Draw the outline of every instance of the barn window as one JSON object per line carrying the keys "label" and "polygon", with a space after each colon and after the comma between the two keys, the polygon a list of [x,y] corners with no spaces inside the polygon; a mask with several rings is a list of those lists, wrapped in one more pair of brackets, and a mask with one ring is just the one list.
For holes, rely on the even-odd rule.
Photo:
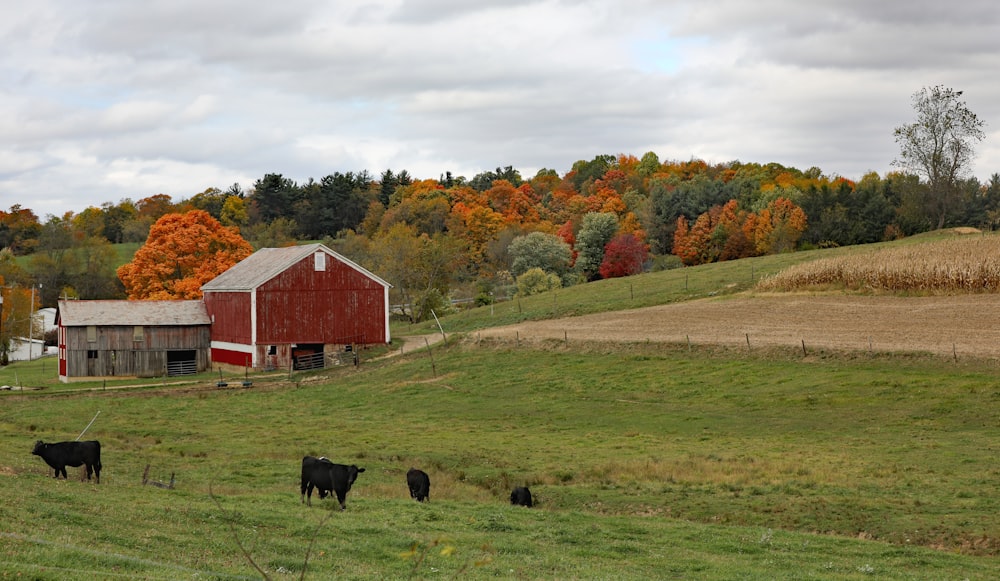
{"label": "barn window", "polygon": [[318,272],[326,270],[326,257],[325,253],[321,252],[316,252],[314,255],[314,270]]}
{"label": "barn window", "polygon": [[267,347],[267,355],[276,355],[277,351],[275,345],[271,345]]}
{"label": "barn window", "polygon": [[142,326],[134,326],[133,331],[133,341],[139,342],[144,340],[144,330]]}
{"label": "barn window", "polygon": [[97,359],[98,357],[98,351],[96,350],[88,350],[87,353],[87,358],[90,359]]}
{"label": "barn window", "polygon": [[95,325],[91,325],[87,327],[87,342],[97,342],[97,329]]}

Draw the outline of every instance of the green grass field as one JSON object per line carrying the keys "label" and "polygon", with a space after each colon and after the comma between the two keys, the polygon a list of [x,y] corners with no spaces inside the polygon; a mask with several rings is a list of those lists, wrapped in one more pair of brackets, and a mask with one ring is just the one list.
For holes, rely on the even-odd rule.
{"label": "green grass field", "polygon": [[[676,578],[722,579],[825,578],[987,579],[997,576],[998,503],[995,498],[1000,385],[990,364],[947,365],[933,360],[903,358],[802,360],[745,356],[720,350],[638,346],[520,350],[452,341],[429,355],[418,353],[290,381],[261,381],[250,389],[217,389],[207,376],[195,385],[84,392],[39,391],[4,394],[0,416],[1,573],[47,579],[92,578],[260,577],[237,544],[272,578],[298,577],[309,550],[307,578],[538,578],[623,579]],[[29,454],[34,440],[71,440],[101,411],[86,437],[100,438],[105,451],[102,484],[53,479],[42,460]],[[303,454],[320,454],[365,467],[342,513],[328,499],[307,508],[299,503],[298,468]],[[431,502],[423,506],[409,499],[403,474],[411,466],[423,467],[432,477]],[[529,484],[540,505],[534,509],[512,507],[505,501],[512,485]],[[147,464],[154,480],[177,479],[174,491],[140,485]]]}

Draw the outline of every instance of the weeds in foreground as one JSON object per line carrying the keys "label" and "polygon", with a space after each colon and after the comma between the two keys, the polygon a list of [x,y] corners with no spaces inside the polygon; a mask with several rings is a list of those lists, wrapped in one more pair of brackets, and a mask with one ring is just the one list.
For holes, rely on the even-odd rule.
{"label": "weeds in foreground", "polygon": [[[269,581],[271,578],[264,569],[257,564],[251,553],[244,545],[241,541],[238,534],[234,523],[236,519],[228,518],[224,520],[228,525],[231,536],[245,559],[264,579]],[[310,538],[303,560],[299,580],[305,579],[309,559],[319,534],[322,529],[333,513],[328,510],[317,526]],[[227,513],[213,492],[211,484],[209,486],[209,495],[216,506],[223,514]]]}
{"label": "weeds in foreground", "polygon": [[[454,545],[442,538],[437,538],[429,542],[425,543],[414,542],[411,546],[409,551],[400,554],[401,558],[412,561],[412,566],[409,574],[409,578],[417,578],[421,568],[426,562],[429,555],[434,552],[445,558],[452,557],[456,550]],[[492,562],[492,549],[485,545],[480,549],[483,554],[482,558],[472,561],[467,561],[453,574],[452,579],[459,579],[469,569],[470,565],[474,567],[482,567]],[[431,573],[439,573],[436,568],[430,567]]]}

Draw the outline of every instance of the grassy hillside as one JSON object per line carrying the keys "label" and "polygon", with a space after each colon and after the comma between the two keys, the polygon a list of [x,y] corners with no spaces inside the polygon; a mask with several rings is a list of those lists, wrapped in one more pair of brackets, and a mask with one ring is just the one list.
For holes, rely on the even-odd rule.
{"label": "grassy hillside", "polygon": [[[258,383],[253,389],[219,390],[206,378],[200,389],[162,387],[90,393],[5,395],[0,415],[1,571],[50,578],[88,578],[100,570],[147,578],[254,576],[236,541],[275,579],[298,573],[311,540],[310,577],[374,579],[441,576],[467,578],[831,578],[991,578],[1000,572],[997,562],[996,442],[1000,436],[995,369],[943,366],[925,360],[813,361],[751,358],[717,350],[514,350],[453,343],[430,356],[419,353],[287,384]],[[100,485],[52,479],[41,459],[28,454],[34,440],[74,439],[99,410],[101,414],[87,435],[104,443],[104,479]],[[310,509],[299,504],[297,474],[302,454],[321,454],[366,467],[341,514],[326,500]],[[407,496],[403,476],[409,466],[423,467],[432,478],[431,503],[421,506]],[[505,502],[511,486],[529,483],[540,504],[536,510],[513,508]],[[164,490],[139,484],[146,464],[155,480],[176,476],[177,489]]]}
{"label": "grassy hillside", "polygon": [[[492,305],[441,315],[441,322],[446,332],[465,332],[530,320],[547,319],[652,306],[714,296],[730,295],[753,289],[761,280],[800,265],[827,260],[866,257],[884,249],[904,249],[921,245],[936,247],[957,239],[976,237],[998,238],[995,234],[963,234],[961,230],[944,230],[891,242],[849,247],[824,249],[766,256],[690,267],[598,281],[522,298],[502,301]],[[397,322],[393,329],[393,336],[437,332],[437,321],[431,320],[415,325]]]}

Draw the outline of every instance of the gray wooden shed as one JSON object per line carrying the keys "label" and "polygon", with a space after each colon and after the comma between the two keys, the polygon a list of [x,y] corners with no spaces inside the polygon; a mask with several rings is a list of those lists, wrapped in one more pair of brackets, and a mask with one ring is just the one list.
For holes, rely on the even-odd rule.
{"label": "gray wooden shed", "polygon": [[196,373],[210,369],[211,320],[202,300],[142,301],[98,300],[59,300],[56,320],[58,336],[59,379],[65,382],[75,378],[114,377],[151,377]]}

